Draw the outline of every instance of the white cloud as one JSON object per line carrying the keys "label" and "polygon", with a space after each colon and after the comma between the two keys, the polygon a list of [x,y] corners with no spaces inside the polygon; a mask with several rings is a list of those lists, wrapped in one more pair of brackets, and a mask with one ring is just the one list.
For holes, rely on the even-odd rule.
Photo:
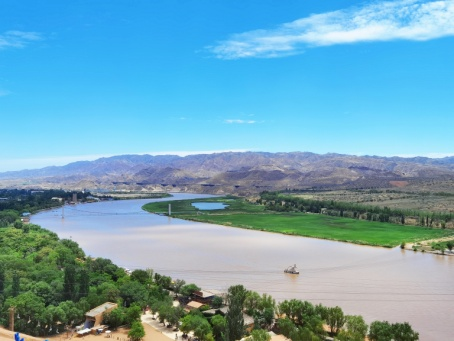
{"label": "white cloud", "polygon": [[253,124],[257,122],[253,120],[232,119],[227,119],[223,122],[230,124]]}
{"label": "white cloud", "polygon": [[7,31],[0,35],[0,49],[13,48],[22,48],[31,42],[36,41],[42,40],[41,34],[34,32],[29,32],[17,31],[11,30],[13,31]]}
{"label": "white cloud", "polygon": [[275,29],[267,30],[256,30],[234,35],[230,39],[206,48],[218,58],[222,59],[259,58],[268,58],[279,57],[302,53],[306,48],[332,45],[374,41],[408,40],[421,41],[454,35],[454,0],[431,1],[413,0],[402,0],[390,2],[372,2],[360,7],[354,7],[347,9],[312,15],[281,25]]}

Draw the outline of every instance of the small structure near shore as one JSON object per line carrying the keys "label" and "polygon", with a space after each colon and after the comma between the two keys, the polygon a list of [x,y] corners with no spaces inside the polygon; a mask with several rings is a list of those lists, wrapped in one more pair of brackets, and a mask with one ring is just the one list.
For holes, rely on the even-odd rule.
{"label": "small structure near shore", "polygon": [[103,315],[104,313],[108,313],[119,306],[117,305],[119,304],[108,302],[105,303],[89,311],[85,314],[86,319],[84,325],[84,330],[93,330],[94,327],[101,326],[102,321],[103,319]]}

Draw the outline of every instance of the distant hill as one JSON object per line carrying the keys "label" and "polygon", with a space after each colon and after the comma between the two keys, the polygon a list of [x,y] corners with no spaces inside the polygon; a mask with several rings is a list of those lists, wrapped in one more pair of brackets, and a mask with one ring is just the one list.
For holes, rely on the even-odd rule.
{"label": "distant hill", "polygon": [[123,155],[89,161],[74,162],[65,166],[0,173],[0,185],[12,187],[58,187],[72,189],[97,189],[154,190],[158,191],[167,190],[214,193],[236,193],[243,194],[259,192],[263,190],[317,188],[357,188],[390,187],[394,184],[403,184],[421,181],[447,180],[454,179],[454,157],[449,157],[436,159],[423,157],[406,158],[396,157],[360,156],[337,154],[318,154],[307,152],[275,153],[258,152],[227,152],[223,153],[190,155],[185,157],[173,155],[156,156],[146,155]]}

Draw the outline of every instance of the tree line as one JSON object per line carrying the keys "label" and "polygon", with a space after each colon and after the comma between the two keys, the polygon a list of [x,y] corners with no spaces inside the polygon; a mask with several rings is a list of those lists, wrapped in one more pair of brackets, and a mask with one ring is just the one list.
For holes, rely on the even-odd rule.
{"label": "tree line", "polygon": [[415,210],[397,209],[392,209],[388,207],[382,207],[366,205],[355,203],[330,200],[319,200],[302,198],[292,195],[287,195],[278,191],[272,192],[266,191],[261,193],[257,203],[265,205],[268,210],[283,212],[307,212],[372,221],[393,223],[404,225],[416,225],[428,227],[435,227],[446,228],[446,223],[454,221],[453,213],[433,212],[424,212]]}

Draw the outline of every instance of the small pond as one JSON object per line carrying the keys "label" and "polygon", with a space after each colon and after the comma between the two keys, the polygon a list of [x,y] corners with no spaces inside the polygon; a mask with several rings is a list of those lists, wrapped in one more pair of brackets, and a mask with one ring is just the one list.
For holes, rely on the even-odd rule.
{"label": "small pond", "polygon": [[194,207],[200,210],[215,210],[224,209],[229,206],[223,203],[211,202],[195,202],[191,204]]}

